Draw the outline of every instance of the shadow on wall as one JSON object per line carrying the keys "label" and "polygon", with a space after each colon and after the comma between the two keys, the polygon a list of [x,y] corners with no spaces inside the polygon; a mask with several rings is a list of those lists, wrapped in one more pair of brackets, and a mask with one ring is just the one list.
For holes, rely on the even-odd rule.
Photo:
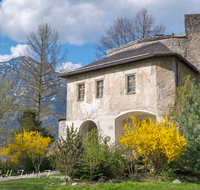
{"label": "shadow on wall", "polygon": [[151,112],[145,111],[130,111],[126,112],[117,116],[115,119],[115,140],[122,134],[122,130],[124,126],[127,122],[128,120],[128,123],[132,123],[131,122],[130,116],[135,116],[140,120],[151,118],[153,122],[156,122],[157,115]]}
{"label": "shadow on wall", "polygon": [[97,125],[95,124],[96,123],[90,120],[86,120],[88,121],[84,121],[80,127],[82,137],[85,138],[87,136],[87,132],[90,132],[92,129],[96,128],[97,130]]}

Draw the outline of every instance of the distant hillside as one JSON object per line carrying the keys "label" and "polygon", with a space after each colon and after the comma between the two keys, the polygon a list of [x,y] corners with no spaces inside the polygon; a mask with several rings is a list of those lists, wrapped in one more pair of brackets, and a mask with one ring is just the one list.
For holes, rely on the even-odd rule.
{"label": "distant hillside", "polygon": [[[62,93],[55,95],[44,100],[45,101],[50,101],[57,102],[59,99],[59,102],[55,104],[54,103],[51,107],[54,111],[55,114],[51,116],[47,116],[43,118],[44,123],[53,127],[57,133],[58,131],[58,119],[62,117],[65,117],[66,111],[66,80],[62,79],[63,83],[62,81],[61,87],[64,87],[64,89]],[[7,78],[6,77],[10,78],[14,85],[16,86],[20,93],[23,93],[23,81],[18,80],[13,74],[15,71],[15,69],[19,69],[19,59],[21,58],[14,58],[9,61],[5,62],[0,62],[0,77],[3,79]],[[15,128],[17,128],[16,119],[20,114],[19,112],[18,114],[13,121],[10,121],[10,125],[11,125]]]}

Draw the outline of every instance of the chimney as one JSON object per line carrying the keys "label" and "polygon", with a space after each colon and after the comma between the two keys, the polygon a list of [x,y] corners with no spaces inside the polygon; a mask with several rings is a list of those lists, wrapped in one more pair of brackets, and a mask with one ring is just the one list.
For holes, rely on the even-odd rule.
{"label": "chimney", "polygon": [[185,16],[184,14],[185,30],[185,35],[188,37],[198,35],[200,34],[200,14],[186,14]]}

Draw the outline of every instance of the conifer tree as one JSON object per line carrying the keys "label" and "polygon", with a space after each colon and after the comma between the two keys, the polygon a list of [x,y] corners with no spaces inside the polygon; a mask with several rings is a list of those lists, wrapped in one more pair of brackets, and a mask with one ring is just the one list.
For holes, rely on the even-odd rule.
{"label": "conifer tree", "polygon": [[25,131],[29,132],[33,131],[37,131],[40,132],[43,137],[50,137],[52,142],[56,139],[55,138],[54,135],[50,132],[49,131],[46,127],[42,126],[42,121],[39,121],[37,118],[37,113],[34,111],[29,109],[24,111],[23,111],[22,115],[18,118],[17,117],[18,124],[19,122],[19,127],[18,132],[21,133],[25,130]]}
{"label": "conifer tree", "polygon": [[185,84],[177,89],[177,95],[175,99],[175,105],[171,113],[174,120],[179,126],[179,129],[180,133],[184,134],[186,139],[187,145],[187,150],[183,156],[182,157],[182,164],[183,164],[190,167],[194,169],[200,170],[200,84],[198,81],[192,80],[191,81],[190,76],[186,76]]}

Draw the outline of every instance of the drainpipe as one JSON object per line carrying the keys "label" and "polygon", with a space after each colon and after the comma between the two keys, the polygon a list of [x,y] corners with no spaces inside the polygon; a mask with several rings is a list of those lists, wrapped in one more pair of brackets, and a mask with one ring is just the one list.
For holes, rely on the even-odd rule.
{"label": "drainpipe", "polygon": [[176,89],[178,87],[179,79],[179,77],[178,72],[179,72],[178,68],[178,64],[180,60],[180,58],[178,58],[178,61],[176,63]]}

